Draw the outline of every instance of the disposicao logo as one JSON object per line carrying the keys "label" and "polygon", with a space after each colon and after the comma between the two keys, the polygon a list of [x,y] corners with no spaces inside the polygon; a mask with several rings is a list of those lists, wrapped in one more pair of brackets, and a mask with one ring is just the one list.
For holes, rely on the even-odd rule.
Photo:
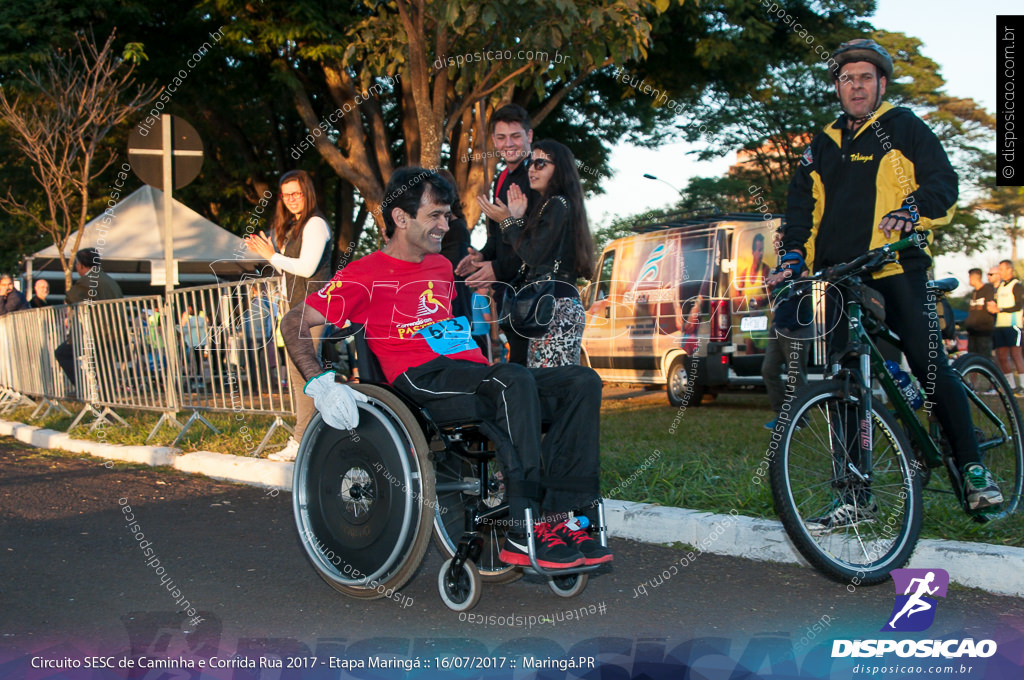
{"label": "disposicao logo", "polygon": [[896,594],[893,610],[888,622],[880,631],[918,632],[926,630],[933,624],[938,603],[933,597],[945,598],[949,582],[949,573],[942,569],[895,569],[890,574],[893,578]]}
{"label": "disposicao logo", "polygon": [[[948,571],[937,569],[897,569],[890,572],[893,579],[896,594],[893,609],[881,632],[918,632],[926,630],[933,624],[938,603],[935,597],[946,598],[949,581]],[[845,657],[879,657],[894,652],[898,657],[938,658],[954,658],[958,657],[985,658],[993,656],[997,650],[997,644],[992,640],[975,641],[969,638],[941,640],[934,639],[914,640],[910,639],[896,640],[833,640],[832,658]]]}

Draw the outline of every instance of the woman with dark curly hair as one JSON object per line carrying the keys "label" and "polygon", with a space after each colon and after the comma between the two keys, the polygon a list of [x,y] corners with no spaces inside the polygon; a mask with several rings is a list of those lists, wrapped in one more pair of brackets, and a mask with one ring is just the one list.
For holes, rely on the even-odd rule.
{"label": "woman with dark curly hair", "polygon": [[583,192],[574,156],[566,146],[553,140],[542,140],[534,145],[528,171],[530,188],[542,195],[536,209],[527,214],[528,202],[526,194],[517,186],[509,187],[508,210],[511,216],[500,222],[505,242],[511,244],[524,262],[524,281],[532,282],[549,276],[557,281],[554,317],[545,336],[530,340],[527,366],[532,367],[548,367],[578,364],[585,321],[585,314],[575,282],[578,277],[590,277],[595,261],[594,244],[583,203]]}

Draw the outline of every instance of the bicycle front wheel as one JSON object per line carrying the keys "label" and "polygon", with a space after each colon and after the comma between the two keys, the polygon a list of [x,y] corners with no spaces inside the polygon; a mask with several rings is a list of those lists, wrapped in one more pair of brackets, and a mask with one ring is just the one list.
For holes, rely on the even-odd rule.
{"label": "bicycle front wheel", "polygon": [[807,388],[796,401],[771,457],[770,474],[775,509],[790,539],[809,563],[834,580],[856,585],[882,583],[892,569],[902,567],[909,559],[918,539],[922,520],[921,483],[902,427],[877,399],[871,399],[871,448],[863,452],[864,434],[859,431],[857,400],[847,393],[844,381],[829,381]]}
{"label": "bicycle front wheel", "polygon": [[985,519],[1001,518],[1016,512],[1019,507],[1024,479],[1024,442],[1021,437],[1024,425],[1016,399],[1002,373],[992,361],[976,354],[966,354],[957,358],[952,366],[960,375],[968,394],[971,418],[977,438],[982,461],[992,474],[1003,495],[1004,502],[996,511],[983,513]]}

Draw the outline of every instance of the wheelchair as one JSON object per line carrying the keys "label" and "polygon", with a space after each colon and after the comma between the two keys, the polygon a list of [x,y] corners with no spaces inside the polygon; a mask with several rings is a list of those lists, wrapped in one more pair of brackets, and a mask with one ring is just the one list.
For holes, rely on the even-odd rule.
{"label": "wheelchair", "polygon": [[[306,429],[294,464],[293,511],[303,551],[321,577],[340,593],[360,599],[390,598],[411,579],[427,552],[431,537],[445,560],[437,578],[439,597],[451,611],[468,611],[479,602],[483,583],[509,583],[527,574],[542,575],[555,595],[572,598],[582,592],[597,565],[546,571],[536,564],[532,518],[527,510],[527,539],[532,567],[508,566],[498,558],[510,523],[502,472],[488,434],[489,425],[478,415],[474,396],[458,396],[427,408],[414,404],[388,384],[377,360],[368,349],[361,325],[350,325],[324,340],[333,341],[353,336],[359,382],[350,385],[368,397],[367,403],[359,403],[360,425],[347,432],[329,427],[317,412]],[[598,504],[598,533],[602,546],[608,546],[603,502]]]}

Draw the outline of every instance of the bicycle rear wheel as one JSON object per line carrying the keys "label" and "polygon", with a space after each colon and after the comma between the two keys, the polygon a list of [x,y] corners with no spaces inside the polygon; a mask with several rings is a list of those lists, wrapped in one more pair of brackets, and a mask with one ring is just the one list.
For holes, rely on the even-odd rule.
{"label": "bicycle rear wheel", "polygon": [[986,512],[978,517],[984,519],[997,519],[1016,512],[1020,506],[1022,489],[1024,482],[1024,441],[1021,436],[1024,425],[1016,399],[1004,377],[994,362],[976,354],[965,354],[955,360],[953,367],[960,375],[968,394],[971,418],[978,441],[982,461],[991,472],[1004,497],[1004,502],[996,512]]}
{"label": "bicycle rear wheel", "polygon": [[770,474],[775,509],[789,537],[808,562],[834,580],[857,585],[883,582],[891,570],[903,566],[909,559],[919,537],[922,519],[921,486],[903,429],[877,399],[871,399],[871,470],[866,474],[858,473],[861,435],[858,431],[857,400],[846,393],[844,381],[829,381],[805,389],[792,408],[771,459]]}

